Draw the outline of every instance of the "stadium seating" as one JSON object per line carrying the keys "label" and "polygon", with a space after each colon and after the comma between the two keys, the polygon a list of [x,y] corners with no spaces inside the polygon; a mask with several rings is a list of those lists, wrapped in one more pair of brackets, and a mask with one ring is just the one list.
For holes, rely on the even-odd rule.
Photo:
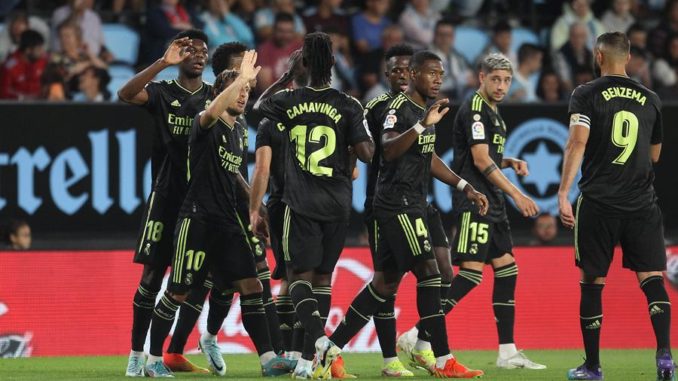
{"label": "stadium seating", "polygon": [[127,65],[119,65],[111,65],[108,70],[111,77],[111,80],[107,87],[111,95],[111,101],[117,100],[117,91],[130,79],[135,75],[135,71],[131,67]]}
{"label": "stadium seating", "polygon": [[115,57],[115,62],[131,65],[136,65],[139,51],[140,38],[137,32],[125,25],[121,24],[103,24],[103,31],[106,48],[107,47]]}
{"label": "stadium seating", "polygon": [[486,32],[478,28],[467,26],[457,26],[456,32],[454,48],[462,54],[469,63],[474,63],[480,54],[489,42],[489,38]]}
{"label": "stadium seating", "polygon": [[512,30],[512,34],[511,51],[517,52],[521,45],[527,43],[531,44],[540,45],[540,40],[538,36],[531,30],[527,28],[515,28]]}

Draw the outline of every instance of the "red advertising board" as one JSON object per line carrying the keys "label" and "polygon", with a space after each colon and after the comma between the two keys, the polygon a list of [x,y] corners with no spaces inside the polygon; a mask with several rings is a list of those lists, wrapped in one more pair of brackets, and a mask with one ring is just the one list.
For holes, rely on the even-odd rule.
{"label": "red advertising board", "polygon": [[[0,252],[0,356],[114,355],[128,353],[130,347],[131,303],[142,268],[131,263],[131,251],[75,251],[71,252]],[[516,256],[520,271],[516,299],[516,341],[519,348],[581,348],[578,315],[579,292],[578,271],[574,266],[572,247],[556,248],[516,248]],[[604,291],[604,327],[602,331],[602,346],[609,348],[647,348],[655,346],[645,300],[632,271],[622,270],[618,252]],[[487,268],[481,285],[462,301],[447,318],[451,347],[457,349],[491,349],[496,347],[497,339],[491,305],[492,271]],[[371,261],[369,251],[364,248],[346,248],[333,278],[332,305],[327,330],[331,330],[341,321],[344,312],[354,296],[371,276]],[[239,305],[236,301],[219,335],[219,340],[225,352],[251,351],[253,347],[240,320]],[[417,319],[414,277],[407,275],[397,296],[397,326],[399,333],[411,327]],[[371,322],[345,349],[357,351],[379,351],[374,327]],[[205,329],[207,306],[189,340],[186,350],[195,351],[199,332]],[[678,291],[669,285],[669,294],[673,301],[678,300]],[[672,340],[678,343],[678,333],[673,329]]]}

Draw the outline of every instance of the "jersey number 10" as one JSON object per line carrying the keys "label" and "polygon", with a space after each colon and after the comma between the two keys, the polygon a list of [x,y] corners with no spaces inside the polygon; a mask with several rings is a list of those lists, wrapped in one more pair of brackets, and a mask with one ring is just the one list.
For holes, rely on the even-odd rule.
{"label": "jersey number 10", "polygon": [[611,162],[614,164],[624,165],[631,155],[637,143],[639,121],[634,113],[623,110],[614,114],[611,138],[614,145],[624,149],[617,158]]}
{"label": "jersey number 10", "polygon": [[[322,166],[318,162],[327,158],[333,154],[336,148],[336,135],[334,130],[328,126],[319,125],[311,128],[309,134],[307,135],[308,126],[304,125],[297,125],[290,130],[290,141],[296,143],[296,158],[303,169],[317,176],[333,176],[333,168]],[[323,147],[306,156],[306,141],[314,143],[320,143],[323,137],[325,138]]]}

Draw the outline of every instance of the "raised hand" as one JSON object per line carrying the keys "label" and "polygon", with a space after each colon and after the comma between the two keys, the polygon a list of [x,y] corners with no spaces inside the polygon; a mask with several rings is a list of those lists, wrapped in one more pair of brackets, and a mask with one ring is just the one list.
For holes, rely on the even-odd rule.
{"label": "raised hand", "polygon": [[445,114],[449,111],[449,107],[446,105],[450,101],[446,98],[437,101],[428,109],[422,123],[424,127],[428,127],[439,122]]}
{"label": "raised hand", "polygon": [[249,50],[244,53],[242,62],[240,68],[239,72],[241,77],[248,82],[254,80],[257,76],[260,70],[261,70],[261,66],[257,66],[255,67],[257,59],[257,52],[254,50]]}
{"label": "raised hand", "polygon": [[184,60],[190,56],[190,52],[186,48],[192,44],[192,40],[187,37],[182,37],[184,38],[177,39],[172,42],[167,49],[162,58],[164,62],[170,65],[175,65],[180,63]]}

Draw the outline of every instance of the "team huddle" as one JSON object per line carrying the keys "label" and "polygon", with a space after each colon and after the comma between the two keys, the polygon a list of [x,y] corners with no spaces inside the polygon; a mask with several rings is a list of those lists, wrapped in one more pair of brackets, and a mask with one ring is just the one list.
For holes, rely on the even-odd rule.
{"label": "team huddle", "polygon": [[[546,369],[517,349],[514,338],[516,285],[518,273],[504,197],[508,195],[525,218],[539,213],[537,205],[508,180],[501,169],[510,169],[520,176],[529,175],[527,162],[503,156],[507,128],[497,108],[511,85],[513,67],[502,54],[489,54],[479,65],[479,91],[459,106],[452,126],[454,157],[451,169],[435,154],[436,126],[450,110],[447,99],[437,99],[445,73],[440,58],[429,51],[415,51],[407,45],[396,45],[385,53],[385,73],[390,90],[368,102],[365,108],[354,98],[330,87],[334,61],[330,36],[319,32],[305,35],[303,48],[290,56],[288,71],[260,96],[253,108],[264,117],[257,127],[255,171],[249,180],[247,170],[247,125],[243,115],[258,74],[257,53],[236,42],[220,45],[211,58],[215,85],[201,81],[207,61],[207,36],[199,30],[180,32],[162,57],[123,86],[119,93],[121,100],[143,106],[155,117],[155,138],[152,157],[153,189],[146,206],[134,260],[145,266],[133,302],[132,346],[126,376],[174,377],[172,372],[227,373],[217,335],[230,309],[234,294],[239,293],[243,324],[259,355],[262,376],[292,375],[296,379],[353,378],[341,356],[341,349],[373,318],[383,357],[382,377],[412,377],[416,369],[437,378],[479,378],[485,372],[465,367],[449,350],[445,316],[482,281],[484,265],[491,264],[494,274],[492,304],[499,339],[496,366],[502,368]],[[569,380],[603,380],[598,353],[602,313],[601,295],[615,244],[622,243],[624,266],[637,273],[657,340],[657,380],[672,380],[675,370],[669,344],[670,305],[661,274],[666,267],[661,213],[653,187],[653,163],[659,159],[662,139],[661,104],[656,94],[625,76],[630,44],[623,33],[607,33],[598,38],[595,57],[602,77],[576,89],[570,103],[570,134],[563,164],[559,201],[562,224],[574,229],[576,265],[582,269],[580,319],[587,361],[566,373]],[[365,216],[375,276],[355,297],[338,327],[327,337],[325,326],[331,304],[331,279],[346,239],[357,159],[368,164]],[[418,323],[397,338],[394,305],[401,278],[410,271],[416,279]],[[459,232],[449,243],[437,209],[426,201],[432,177],[451,186]],[[207,329],[198,341],[211,369],[199,368],[183,356],[185,345],[208,297]],[[583,171],[575,214],[567,197],[580,165]],[[151,82],[168,65],[180,66],[177,80]],[[265,257],[265,240],[269,240],[277,263],[272,275]],[[165,273],[172,266],[166,291],[156,303]],[[270,279],[281,279],[280,292],[272,297]],[[176,319],[176,325],[167,352],[163,347]],[[143,353],[148,331],[150,335],[150,354]]]}

